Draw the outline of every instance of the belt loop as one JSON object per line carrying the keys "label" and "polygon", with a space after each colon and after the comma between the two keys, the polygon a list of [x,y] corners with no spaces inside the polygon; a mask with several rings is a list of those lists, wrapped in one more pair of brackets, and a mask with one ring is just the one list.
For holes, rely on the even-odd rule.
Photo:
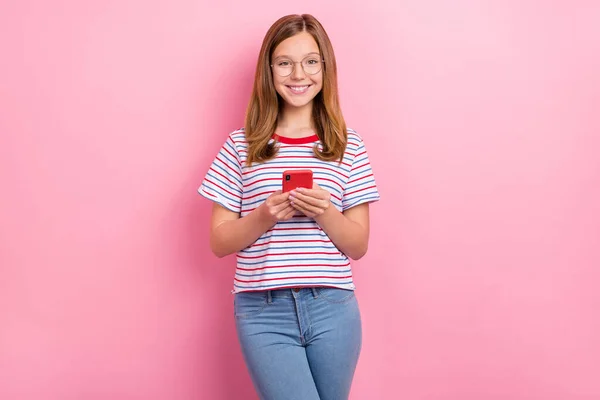
{"label": "belt loop", "polygon": [[316,288],[314,287],[310,288],[312,289],[313,296],[314,298],[318,298],[318,292]]}
{"label": "belt loop", "polygon": [[272,303],[272,290],[267,290],[267,302],[268,304]]}

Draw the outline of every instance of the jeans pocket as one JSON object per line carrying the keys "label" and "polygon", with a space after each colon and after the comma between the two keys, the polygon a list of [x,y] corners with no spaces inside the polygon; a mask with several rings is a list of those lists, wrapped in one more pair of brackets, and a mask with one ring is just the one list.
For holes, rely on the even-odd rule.
{"label": "jeans pocket", "polygon": [[355,294],[353,290],[342,289],[338,288],[318,288],[319,297],[323,298],[326,301],[333,304],[343,304],[349,302],[355,298]]}
{"label": "jeans pocket", "polygon": [[250,318],[259,315],[267,305],[267,301],[266,294],[262,292],[241,292],[235,294],[234,301],[234,313],[236,318]]}

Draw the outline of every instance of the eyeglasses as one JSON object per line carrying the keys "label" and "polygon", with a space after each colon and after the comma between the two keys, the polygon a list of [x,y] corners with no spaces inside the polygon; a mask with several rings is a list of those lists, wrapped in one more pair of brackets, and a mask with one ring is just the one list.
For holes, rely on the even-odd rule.
{"label": "eyeglasses", "polygon": [[287,58],[280,58],[273,64],[271,66],[276,74],[280,76],[285,77],[289,76],[294,70],[295,64],[301,64],[304,72],[310,75],[314,75],[320,72],[323,64],[326,61],[322,59],[317,55],[312,55],[305,57],[302,61],[298,62],[293,61]]}

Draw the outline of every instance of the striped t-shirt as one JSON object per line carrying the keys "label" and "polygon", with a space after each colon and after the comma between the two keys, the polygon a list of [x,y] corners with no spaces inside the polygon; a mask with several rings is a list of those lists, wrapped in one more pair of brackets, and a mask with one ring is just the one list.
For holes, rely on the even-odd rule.
{"label": "striped t-shirt", "polygon": [[[331,193],[331,203],[341,212],[359,204],[379,200],[379,194],[364,144],[360,136],[354,131],[349,129],[347,147],[341,164],[337,161],[322,161],[315,157],[312,149],[314,145],[321,146],[317,135],[296,139],[274,136],[279,149],[275,158],[264,162],[246,166],[247,148],[244,131],[240,129],[230,134],[214,160],[198,191],[203,196],[244,217],[265,201],[270,194],[281,189],[283,171],[293,169],[312,169],[314,182]],[[290,220],[280,222],[266,232],[253,244],[237,253],[237,264],[234,281],[234,293],[248,291],[314,286],[326,286],[354,290],[350,259],[339,251],[315,220],[298,212]]]}

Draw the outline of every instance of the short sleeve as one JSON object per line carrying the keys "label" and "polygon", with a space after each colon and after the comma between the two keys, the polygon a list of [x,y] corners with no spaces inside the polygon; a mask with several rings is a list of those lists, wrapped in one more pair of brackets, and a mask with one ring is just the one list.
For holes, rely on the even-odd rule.
{"label": "short sleeve", "polygon": [[342,197],[342,209],[343,211],[363,203],[368,203],[378,201],[380,197],[371,166],[366,148],[363,141],[360,137],[355,137],[358,145],[354,156],[348,181]]}
{"label": "short sleeve", "polygon": [[198,189],[200,195],[219,204],[229,210],[238,213],[241,211],[241,203],[243,191],[243,187],[241,161],[236,145],[230,135],[213,161],[201,185]]}

